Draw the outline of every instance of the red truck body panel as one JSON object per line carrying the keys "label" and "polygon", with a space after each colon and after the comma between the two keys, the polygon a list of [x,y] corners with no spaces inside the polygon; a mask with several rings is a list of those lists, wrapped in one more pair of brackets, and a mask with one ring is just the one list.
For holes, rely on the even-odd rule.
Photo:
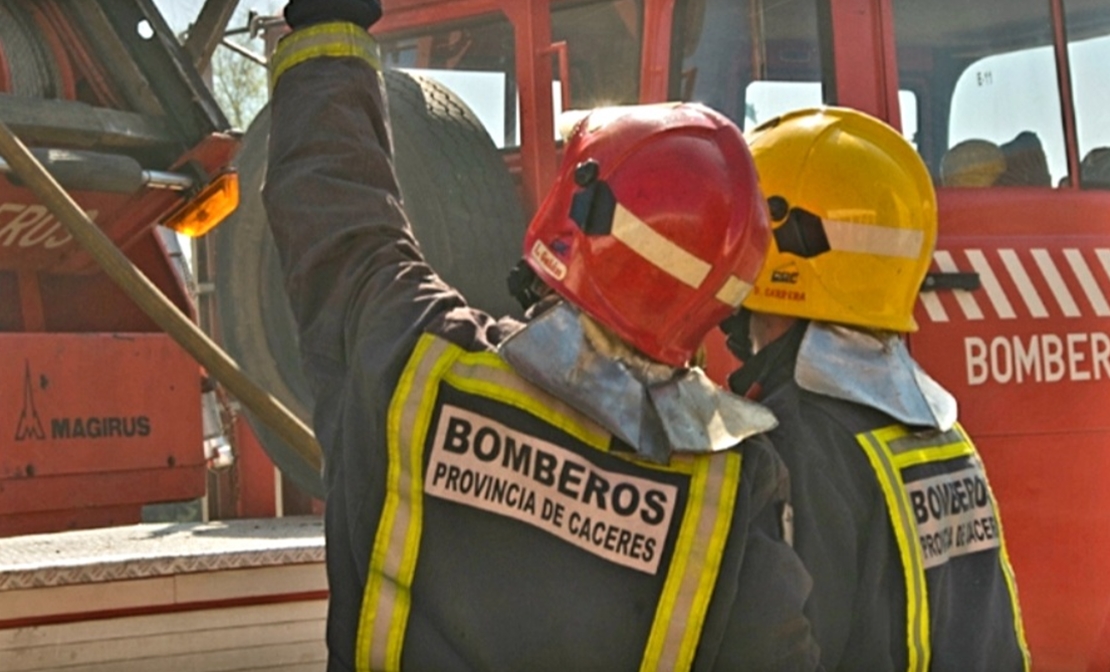
{"label": "red truck body panel", "polygon": [[58,530],[139,522],[141,506],[151,502],[195,499],[204,495],[206,464],[200,446],[202,442],[199,404],[200,382],[197,364],[166,335],[158,333],[30,334],[0,333],[0,387],[5,393],[0,412],[0,537],[40,531],[40,525],[49,520]]}

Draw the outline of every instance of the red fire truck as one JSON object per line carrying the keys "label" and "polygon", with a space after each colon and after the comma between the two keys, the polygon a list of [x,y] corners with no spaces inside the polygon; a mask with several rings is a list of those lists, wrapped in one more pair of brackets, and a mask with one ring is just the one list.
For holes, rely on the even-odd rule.
{"label": "red fire truck", "polygon": [[[395,135],[399,179],[418,235],[430,260],[477,304],[496,313],[513,312],[503,275],[516,259],[527,216],[553,177],[559,156],[557,120],[561,111],[624,103],[696,99],[718,108],[747,128],[787,109],[824,104],[851,106],[883,118],[911,139],[936,178],[942,231],[910,344],[919,362],[961,400],[961,418],[984,454],[1002,510],[1036,670],[1110,669],[1110,494],[1101,484],[1110,471],[1110,303],[1110,1],[1099,0],[384,0],[386,18],[373,30],[382,43]],[[97,273],[38,204],[10,177],[0,179],[0,400],[0,524],[43,527],[130,522],[139,503],[197,497],[203,493],[198,369]],[[195,309],[152,223],[165,220],[225,169],[234,144],[222,119],[147,0],[113,3],[0,0],[0,116],[39,149],[92,150],[68,185],[89,212],[184,311]],[[295,337],[257,192],[265,173],[266,112],[246,132],[237,159],[243,202],[230,220],[202,241],[197,258],[200,287],[212,289],[211,328],[246,370],[306,420],[313,404],[299,370]],[[309,494],[322,494],[317,471],[261,423],[251,427],[284,476]],[[734,364],[715,346],[710,369],[718,375]]]}
{"label": "red fire truck", "polygon": [[[204,495],[207,481],[201,417],[202,371],[187,355],[117,288],[50,210],[4,161],[0,165],[0,537],[24,533],[137,522],[143,506],[153,502],[196,499]],[[186,230],[219,222],[218,211],[235,209],[235,175],[227,169],[239,142],[196,70],[151,3],[140,0],[109,3],[19,2],[0,0],[0,118],[34,153],[95,223],[178,309],[188,316],[195,313],[177,240],[156,222]]]}
{"label": "red fire truck", "polygon": [[[511,310],[501,276],[516,257],[528,213],[553,177],[559,149],[555,126],[560,111],[615,104],[683,99],[708,102],[747,128],[791,108],[829,104],[862,109],[903,130],[934,174],[940,205],[940,240],[916,315],[922,329],[909,339],[915,357],[961,401],[961,418],[984,454],[1002,510],[1036,670],[1107,669],[1110,656],[1110,488],[1110,320],[1110,1],[1087,0],[385,0],[386,18],[374,29],[383,49],[397,132],[398,173],[419,235],[432,261],[477,303],[494,311]],[[299,374],[272,253],[262,246],[261,206],[247,196],[235,223],[217,233],[218,291],[228,295],[222,305],[261,306],[245,326],[222,320],[229,348],[246,358],[304,414],[311,406]],[[245,185],[262,180],[264,115],[246,137],[240,164]],[[270,454],[310,490],[315,474],[306,474],[287,451],[266,441]],[[716,347],[711,367],[718,374],[732,365]]]}

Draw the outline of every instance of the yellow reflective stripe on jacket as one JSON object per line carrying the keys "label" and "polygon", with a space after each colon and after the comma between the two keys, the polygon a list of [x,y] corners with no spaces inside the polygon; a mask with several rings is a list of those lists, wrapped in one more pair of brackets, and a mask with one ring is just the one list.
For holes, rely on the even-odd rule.
{"label": "yellow reflective stripe on jacket", "polygon": [[902,425],[879,431],[881,440],[888,436],[892,437],[885,441],[895,465],[900,470],[916,465],[974,455],[975,451],[973,446],[958,424],[952,429],[939,435],[921,437],[911,434]]}
{"label": "yellow reflective stripe on jacket", "polygon": [[[356,643],[357,670],[399,670],[422,526],[424,449],[440,380],[466,393],[478,395],[525,410],[597,450],[608,450],[611,435],[583,415],[522,379],[495,353],[471,353],[432,335],[422,336],[400,378],[387,418],[388,467],[385,503],[374,543]],[[729,452],[711,457],[678,457],[668,466],[640,464],[651,469],[690,475],[689,497],[643,659],[641,670],[686,670],[691,666],[723,557],[734,511],[741,470],[741,454]]]}
{"label": "yellow reflective stripe on jacket", "polygon": [[311,59],[323,57],[351,57],[363,60],[376,70],[381,70],[380,58],[377,43],[367,31],[349,22],[329,22],[314,25],[296,30],[281,39],[269,63],[271,91],[283,73],[294,66]]}
{"label": "yellow reflective stripe on jacket", "polygon": [[401,651],[410,606],[411,590],[422,523],[423,446],[434,403],[434,388],[443,371],[452,361],[447,355],[450,346],[444,341],[422,337],[399,380],[387,417],[387,436],[388,464],[385,501],[371,556],[367,584],[363,600],[356,646],[356,666],[359,671],[400,669]]}
{"label": "yellow reflective stripe on jacket", "polygon": [[595,449],[609,451],[610,434],[591,420],[563,402],[545,393],[513,372],[508,363],[494,352],[462,353],[455,364],[445,375],[446,382],[463,392],[483,396],[528,412]]}
{"label": "yellow reflective stripe on jacket", "polygon": [[930,647],[929,609],[923,556],[917,537],[911,506],[902,481],[900,470],[895,463],[895,457],[889,446],[891,441],[909,434],[901,425],[857,435],[857,439],[863,447],[878,477],[887,504],[900,553],[906,587],[908,671],[923,671],[929,669]]}
{"label": "yellow reflective stripe on jacket", "polygon": [[691,667],[719,570],[734,511],[741,470],[741,454],[732,451],[710,457],[675,458],[689,463],[693,468],[689,499],[668,573],[652,627],[640,672],[658,670],[687,670]]}
{"label": "yellow reflective stripe on jacket", "polygon": [[[1024,630],[1023,620],[1021,616],[1020,605],[1017,594],[1016,583],[1012,566],[1008,553],[1001,515],[996,515],[996,521],[1000,542],[1000,561],[1013,611],[1014,625],[1018,644],[1021,650],[1024,663],[1023,668],[1027,672],[1031,669],[1031,657]],[[974,449],[974,445],[962,426],[957,423],[954,428],[961,436],[967,445]],[[984,472],[983,477],[992,503],[997,502],[988,478]]]}
{"label": "yellow reflective stripe on jacket", "polygon": [[[960,425],[956,424],[953,429],[939,435],[920,436],[912,434],[905,426],[895,425],[857,436],[879,480],[889,511],[902,562],[906,587],[906,609],[908,670],[915,672],[929,669],[931,655],[929,609],[924,557],[901,470],[917,465],[977,455],[973,443]],[[1025,670],[1029,670],[1030,660],[1018,603],[1014,578],[1002,532],[1000,517],[996,517],[1000,542],[1000,561],[1012,605],[1015,631],[1024,660]],[[984,475],[992,505],[997,502]]]}
{"label": "yellow reflective stripe on jacket", "polygon": [[[730,452],[712,459],[676,457],[670,466],[642,465],[652,469],[684,473],[691,476],[689,503],[683,518],[671,567],[666,578],[642,664],[641,670],[685,670],[691,666],[718,574],[732,520],[741,471],[741,455]],[[461,391],[484,396],[529,412],[594,448],[607,451],[611,435],[582,414],[516,375],[508,364],[494,353],[467,353],[460,355],[443,379]]]}

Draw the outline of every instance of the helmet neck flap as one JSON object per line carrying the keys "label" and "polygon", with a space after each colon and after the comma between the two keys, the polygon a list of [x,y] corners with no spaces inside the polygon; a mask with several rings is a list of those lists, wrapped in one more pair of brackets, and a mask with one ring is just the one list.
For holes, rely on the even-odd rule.
{"label": "helmet neck flap", "polygon": [[778,424],[773,414],[763,406],[721,389],[698,368],[674,368],[647,360],[598,334],[588,317],[562,300],[501,343],[499,353],[519,375],[589,417],[631,447],[641,459],[666,465],[674,453],[709,453],[730,449],[747,437],[773,429]]}

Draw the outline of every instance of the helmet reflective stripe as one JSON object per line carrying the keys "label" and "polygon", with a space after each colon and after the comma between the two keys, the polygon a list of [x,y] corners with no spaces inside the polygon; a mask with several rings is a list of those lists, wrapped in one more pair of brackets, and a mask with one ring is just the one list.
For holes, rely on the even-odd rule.
{"label": "helmet reflective stripe", "polygon": [[[614,214],[611,234],[651,264],[687,286],[696,289],[700,287],[712,269],[711,264],[690,253],[653,229],[629,210],[617,203]],[[731,275],[715,296],[721,302],[737,308],[751,289],[751,285]]]}
{"label": "helmet reflective stripe", "polygon": [[902,258],[915,259],[922,255],[924,240],[924,232],[920,230],[887,227],[878,225],[822,219],[823,227],[831,249],[839,251],[863,253]]}
{"label": "helmet reflective stripe", "polygon": [[712,267],[709,263],[688,252],[657,232],[636,216],[618,203],[613,218],[612,235],[653,265],[683,283],[695,289],[699,287],[709,273]]}
{"label": "helmet reflective stripe", "polygon": [[752,288],[752,284],[743,281],[735,276],[730,276],[715,296],[719,301],[738,309]]}

